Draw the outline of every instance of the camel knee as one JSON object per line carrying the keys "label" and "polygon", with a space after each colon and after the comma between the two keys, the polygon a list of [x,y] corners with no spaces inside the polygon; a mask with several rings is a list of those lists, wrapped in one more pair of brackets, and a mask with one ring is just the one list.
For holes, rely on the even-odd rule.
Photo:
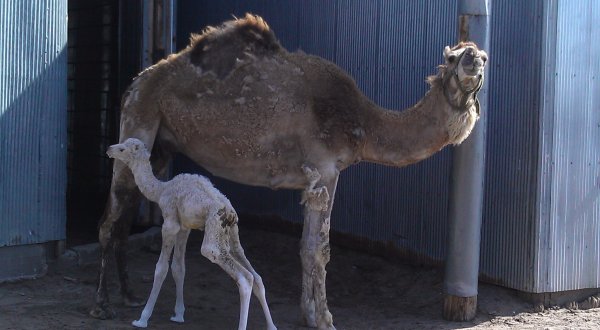
{"label": "camel knee", "polygon": [[302,196],[301,204],[306,205],[310,209],[316,211],[327,211],[329,207],[330,197],[329,193],[326,187],[322,186],[317,188],[315,187],[321,178],[321,174],[315,169],[311,168],[307,166],[302,166],[302,170],[304,173],[308,181],[308,184],[303,193]]}

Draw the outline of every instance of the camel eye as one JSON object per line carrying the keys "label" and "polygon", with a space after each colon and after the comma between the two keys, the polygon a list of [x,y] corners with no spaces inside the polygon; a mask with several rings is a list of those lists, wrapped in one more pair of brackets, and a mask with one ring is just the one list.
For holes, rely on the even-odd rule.
{"label": "camel eye", "polygon": [[124,148],[120,148],[119,150],[120,152],[124,152],[125,149]]}

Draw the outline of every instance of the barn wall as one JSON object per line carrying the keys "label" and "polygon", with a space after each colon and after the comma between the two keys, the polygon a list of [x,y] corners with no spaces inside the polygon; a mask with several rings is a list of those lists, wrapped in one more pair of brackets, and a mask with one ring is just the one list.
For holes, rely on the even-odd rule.
{"label": "barn wall", "polygon": [[65,203],[66,179],[66,120],[67,86],[66,81],[67,5],[66,0],[45,0],[41,1],[0,1],[0,84],[0,247],[31,244],[65,239],[66,208]]}

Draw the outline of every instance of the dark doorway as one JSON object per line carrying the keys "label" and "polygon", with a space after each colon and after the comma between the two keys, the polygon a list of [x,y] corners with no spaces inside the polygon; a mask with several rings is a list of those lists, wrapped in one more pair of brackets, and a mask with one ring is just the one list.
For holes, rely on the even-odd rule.
{"label": "dark doorway", "polygon": [[106,157],[105,152],[108,146],[118,140],[120,105],[120,97],[125,88],[141,68],[140,44],[141,18],[141,1],[95,0],[68,0],[68,160],[67,219],[67,242],[69,246],[97,241],[97,224],[102,214],[108,193],[112,171],[112,161]]}

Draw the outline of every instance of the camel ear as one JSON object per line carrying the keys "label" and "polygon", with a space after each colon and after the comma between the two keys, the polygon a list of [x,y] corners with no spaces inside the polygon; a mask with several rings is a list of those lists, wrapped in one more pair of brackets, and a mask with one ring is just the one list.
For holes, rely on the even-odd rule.
{"label": "camel ear", "polygon": [[478,51],[481,53],[481,58],[482,56],[483,60],[487,62],[488,58],[488,54],[484,51],[482,50]]}

